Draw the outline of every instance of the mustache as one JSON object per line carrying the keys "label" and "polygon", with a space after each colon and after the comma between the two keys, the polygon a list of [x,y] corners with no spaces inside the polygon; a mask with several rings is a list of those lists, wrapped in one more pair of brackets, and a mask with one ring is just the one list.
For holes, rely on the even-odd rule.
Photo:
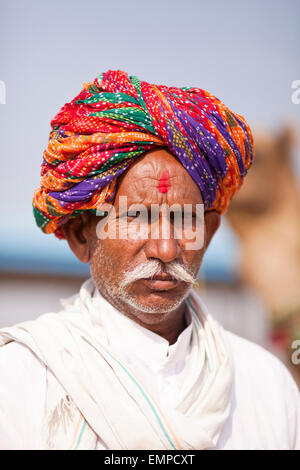
{"label": "mustache", "polygon": [[125,272],[124,277],[121,283],[120,287],[125,287],[130,284],[140,279],[147,278],[152,278],[153,276],[165,273],[169,274],[173,279],[191,284],[194,284],[197,280],[196,276],[189,271],[180,263],[176,261],[172,261],[164,264],[157,260],[151,260],[147,262],[142,263],[137,266],[131,271]]}

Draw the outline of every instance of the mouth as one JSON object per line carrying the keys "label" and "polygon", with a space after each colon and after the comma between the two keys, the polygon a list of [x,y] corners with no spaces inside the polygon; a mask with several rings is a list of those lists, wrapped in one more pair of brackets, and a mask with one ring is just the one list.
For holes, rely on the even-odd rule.
{"label": "mouth", "polygon": [[143,278],[142,280],[145,285],[151,289],[157,291],[165,291],[173,289],[178,285],[179,281],[168,274],[164,273],[162,274],[156,275],[150,278]]}

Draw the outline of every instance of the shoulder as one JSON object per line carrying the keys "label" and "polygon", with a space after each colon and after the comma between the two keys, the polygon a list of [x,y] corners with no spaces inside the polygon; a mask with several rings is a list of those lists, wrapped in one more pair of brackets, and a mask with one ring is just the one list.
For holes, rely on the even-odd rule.
{"label": "shoulder", "polygon": [[256,383],[257,382],[266,384],[267,380],[276,381],[286,381],[292,388],[296,388],[298,391],[296,384],[287,368],[282,361],[266,349],[255,343],[239,336],[227,330],[225,330],[226,337],[230,345],[233,356],[234,365],[239,372],[242,370],[247,371],[247,376]]}
{"label": "shoulder", "polygon": [[253,422],[253,426],[257,427],[265,434],[273,435],[273,440],[279,448],[283,447],[292,449],[300,447],[300,396],[298,388],[291,374],[282,361],[261,346],[225,330],[226,336],[232,352],[234,367],[234,388],[236,413],[240,416],[245,416],[248,422]]}
{"label": "shoulder", "polygon": [[0,347],[0,374],[1,378],[0,385],[0,449],[12,449],[35,448],[37,445],[40,426],[42,421],[46,389],[46,367],[32,351],[26,346],[20,343],[14,341]]}
{"label": "shoulder", "polygon": [[[0,347],[0,365],[1,377],[5,377],[6,383],[9,384],[14,382],[21,381],[26,377],[28,380],[28,372],[33,381],[44,375],[45,371],[45,366],[41,360],[36,356],[32,350],[25,345],[16,341],[12,341]],[[4,380],[2,380],[0,385],[4,386]]]}

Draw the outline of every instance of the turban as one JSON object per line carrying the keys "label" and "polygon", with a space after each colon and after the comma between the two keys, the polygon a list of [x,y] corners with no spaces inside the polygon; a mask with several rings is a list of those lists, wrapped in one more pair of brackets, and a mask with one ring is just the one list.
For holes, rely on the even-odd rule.
{"label": "turban", "polygon": [[205,210],[215,210],[220,213],[225,212],[232,197],[241,186],[253,159],[253,138],[250,128],[243,117],[229,110],[219,99],[202,89],[193,87],[172,87],[150,84],[120,70],[108,70],[93,81],[83,85],[83,89],[70,103],[66,103],[52,120],[48,145],[43,156],[40,187],[34,192],[33,203],[34,215],[38,226],[46,233],[54,233],[59,238],[63,238],[62,225],[72,218],[87,210],[95,213],[100,204],[114,199],[117,178],[129,168],[132,163],[147,151],[163,147],[175,155],[199,187]]}

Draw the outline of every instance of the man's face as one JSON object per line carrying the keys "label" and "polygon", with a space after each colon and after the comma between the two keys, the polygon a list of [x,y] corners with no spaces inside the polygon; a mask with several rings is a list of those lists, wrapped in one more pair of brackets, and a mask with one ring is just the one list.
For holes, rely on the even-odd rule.
{"label": "man's face", "polygon": [[[128,237],[124,239],[114,238],[99,239],[96,234],[97,225],[102,218],[94,216],[90,230],[90,267],[92,276],[100,292],[115,306],[125,313],[136,316],[142,322],[147,324],[158,322],[180,305],[186,297],[198,272],[204,252],[203,246],[198,249],[188,249],[190,241],[183,236],[175,239],[171,213],[170,235],[167,239],[162,236],[163,216],[160,212],[159,218],[154,220],[159,231],[159,236],[151,237],[151,217],[143,222],[148,226],[150,235],[146,238],[135,239]],[[127,206],[134,204],[142,204],[150,210],[153,204],[171,206],[175,204],[183,209],[183,204],[190,204],[193,212],[192,223],[195,224],[196,205],[203,203],[200,190],[180,163],[167,150],[157,150],[147,154],[132,165],[119,180],[114,205],[117,226],[120,228],[125,221],[129,225],[134,222],[135,217],[122,213],[119,196],[127,196]],[[205,230],[202,223],[200,230]]]}

